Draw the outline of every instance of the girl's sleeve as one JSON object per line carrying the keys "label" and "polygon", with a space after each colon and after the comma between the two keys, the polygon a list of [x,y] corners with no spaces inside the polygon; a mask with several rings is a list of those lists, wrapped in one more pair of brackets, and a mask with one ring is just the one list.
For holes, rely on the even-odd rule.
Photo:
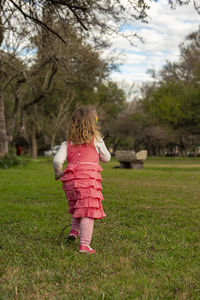
{"label": "girl's sleeve", "polygon": [[63,142],[60,147],[55,156],[54,157],[53,162],[53,166],[55,174],[55,179],[59,179],[62,175],[63,173],[62,169],[63,165],[67,158],[67,142]]}
{"label": "girl's sleeve", "polygon": [[102,138],[98,140],[95,140],[95,143],[94,143],[98,153],[99,153],[100,161],[104,162],[108,162],[111,158],[111,155],[106,146]]}

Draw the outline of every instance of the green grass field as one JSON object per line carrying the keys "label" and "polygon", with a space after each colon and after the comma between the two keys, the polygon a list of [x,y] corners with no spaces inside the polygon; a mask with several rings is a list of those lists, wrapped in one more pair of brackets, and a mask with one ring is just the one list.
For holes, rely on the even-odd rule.
{"label": "green grass field", "polygon": [[106,299],[153,299],[172,299],[185,300],[192,299],[196,300],[200,299],[200,159],[151,158],[146,161],[143,170],[133,170],[113,168],[119,164],[114,160],[105,166],[102,173],[104,198],[103,205],[108,217],[95,223],[92,245],[96,251],[96,255],[82,255],[78,253],[79,247],[79,241],[72,243],[65,243],[65,235],[69,228],[60,236],[62,230],[70,221],[70,215],[66,214],[67,205],[64,193],[61,188],[61,183],[54,180],[52,165],[50,160],[42,158],[35,161],[30,161],[26,166],[0,170],[0,299],[62,299]]}

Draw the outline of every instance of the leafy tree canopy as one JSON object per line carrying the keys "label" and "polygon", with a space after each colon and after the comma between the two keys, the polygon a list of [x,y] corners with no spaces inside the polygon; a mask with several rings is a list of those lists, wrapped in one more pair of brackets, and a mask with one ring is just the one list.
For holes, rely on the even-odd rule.
{"label": "leafy tree canopy", "polygon": [[181,52],[179,61],[176,63],[172,63],[168,62],[161,72],[160,80],[147,88],[143,99],[143,103],[148,111],[161,123],[170,125],[175,129],[182,129],[193,134],[200,134],[200,85],[199,87],[200,79],[200,27],[199,30],[187,36],[186,40],[181,44],[180,48]]}

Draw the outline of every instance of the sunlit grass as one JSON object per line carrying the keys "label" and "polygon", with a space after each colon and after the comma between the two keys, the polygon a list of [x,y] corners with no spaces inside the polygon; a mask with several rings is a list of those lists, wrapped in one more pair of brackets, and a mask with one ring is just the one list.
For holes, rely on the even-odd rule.
{"label": "sunlit grass", "polygon": [[180,300],[195,299],[200,299],[200,234],[200,159],[150,159],[145,162],[143,170],[132,170],[113,168],[119,164],[113,159],[111,163],[104,165],[103,180],[104,209],[108,217],[96,222],[93,237],[92,245],[98,255],[86,256],[78,254],[79,243],[69,244],[65,242],[65,234],[60,237],[60,233],[65,226],[70,223],[70,217],[66,212],[67,207],[65,197],[61,187],[61,183],[54,180],[51,160],[42,158],[37,161],[31,161],[24,167],[17,167],[10,169],[0,170],[0,272],[0,299],[132,299],[176,299]]}

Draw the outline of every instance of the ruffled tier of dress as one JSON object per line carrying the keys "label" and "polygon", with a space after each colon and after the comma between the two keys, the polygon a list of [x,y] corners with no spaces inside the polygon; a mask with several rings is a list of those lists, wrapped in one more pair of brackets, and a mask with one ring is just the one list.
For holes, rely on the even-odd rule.
{"label": "ruffled tier of dress", "polygon": [[96,219],[100,219],[106,216],[103,210],[102,203],[103,197],[101,192],[102,188],[101,183],[102,179],[100,173],[102,169],[100,165],[91,166],[93,165],[81,165],[77,166],[67,166],[61,179],[63,183],[63,190],[65,191],[69,206],[68,213],[72,214],[73,217],[77,218],[84,217],[88,217]]}

